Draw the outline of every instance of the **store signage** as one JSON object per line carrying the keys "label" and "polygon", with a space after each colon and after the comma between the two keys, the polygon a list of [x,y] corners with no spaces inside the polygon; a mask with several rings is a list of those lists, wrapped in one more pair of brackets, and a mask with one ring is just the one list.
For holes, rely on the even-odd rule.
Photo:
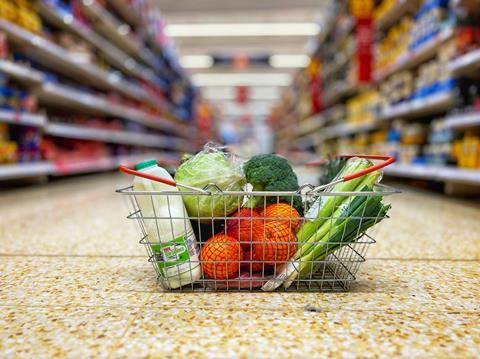
{"label": "store signage", "polygon": [[352,14],[356,19],[356,25],[355,29],[357,48],[356,54],[357,66],[357,79],[360,84],[369,84],[372,80],[372,70],[373,60],[374,26],[373,19],[374,1],[372,0],[350,0],[350,10]]}
{"label": "store signage", "polygon": [[372,81],[373,47],[373,22],[371,18],[359,18],[356,22],[357,53],[358,81],[360,83],[367,84]]}
{"label": "store signage", "polygon": [[312,58],[308,67],[307,66],[307,70],[309,81],[309,86],[311,102],[311,113],[314,114],[320,112],[322,109],[322,98],[323,94],[322,90],[323,86],[322,87],[321,63],[318,58]]}
{"label": "store signage", "polygon": [[236,89],[235,99],[238,104],[244,104],[248,102],[249,100],[249,87],[245,86],[237,86]]}

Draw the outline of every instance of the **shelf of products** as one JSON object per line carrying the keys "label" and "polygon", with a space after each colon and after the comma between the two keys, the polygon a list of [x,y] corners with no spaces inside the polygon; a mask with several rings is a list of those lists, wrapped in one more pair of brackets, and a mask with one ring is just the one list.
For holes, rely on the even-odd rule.
{"label": "shelf of products", "polygon": [[40,72],[25,66],[16,63],[8,60],[0,59],[0,72],[7,74],[12,77],[19,81],[29,84],[40,84],[43,82],[44,78],[43,74]]}
{"label": "shelf of products", "polygon": [[446,117],[442,124],[446,128],[465,128],[477,126],[480,127],[480,111],[472,111],[468,112],[450,115]]}
{"label": "shelf of products", "polygon": [[0,19],[0,30],[4,31],[9,38],[23,46],[28,46],[33,54],[35,54],[39,60],[43,62],[45,66],[49,67],[68,76],[72,76],[81,81],[104,90],[107,89],[117,91],[131,98],[139,100],[150,100],[150,96],[141,88],[124,80],[118,73],[110,73],[91,64],[85,63],[79,63],[72,54],[62,48],[39,36],[29,32],[5,20]]}
{"label": "shelf of products", "polygon": [[[166,51],[159,24],[163,21],[154,3],[148,0],[110,1],[96,1],[92,0],[70,1],[43,0],[36,2],[36,6],[29,2],[13,2],[10,12],[0,12],[0,174],[0,180],[40,176],[59,176],[115,169],[120,164],[132,165],[148,157],[159,158],[166,163],[177,162],[183,151],[195,152],[196,141],[192,141],[195,93],[188,79],[178,67],[173,51]],[[161,150],[166,152],[149,152],[148,148]],[[155,56],[148,46],[158,51]],[[131,16],[124,13],[127,7]],[[118,19],[124,19],[130,26]]]}
{"label": "shelf of products", "polygon": [[105,9],[100,6],[95,0],[83,0],[79,2],[89,17],[93,20],[95,29],[100,33],[104,35],[114,43],[121,47],[126,52],[140,58],[141,46],[139,39],[134,35],[130,26],[121,22]]}
{"label": "shelf of products", "polygon": [[329,87],[329,92],[325,94],[324,99],[324,107],[328,107],[336,103],[341,99],[345,97],[351,96],[356,93],[359,89],[358,85],[354,83],[350,82],[340,82],[334,84],[330,89]]}
{"label": "shelf of products", "polygon": [[51,163],[46,161],[40,162],[19,164],[1,165],[0,170],[0,180],[8,180],[49,175],[52,171],[53,167]]}
{"label": "shelf of products", "polygon": [[106,40],[77,20],[69,13],[62,14],[60,10],[54,7],[52,3],[48,3],[41,1],[38,6],[41,15],[57,26],[73,33],[77,35],[92,45],[98,50],[103,53],[109,62],[118,67],[124,72],[141,79],[148,81],[153,75],[153,73],[139,64],[132,58],[119,49],[110,42]]}
{"label": "shelf of products", "polygon": [[388,120],[401,117],[404,118],[411,118],[441,113],[447,111],[453,105],[453,97],[451,93],[447,92],[448,93],[440,93],[424,98],[409,101],[383,109],[379,116],[379,121]]}
{"label": "shelf of products", "polygon": [[45,133],[53,136],[89,140],[112,143],[116,143],[140,146],[145,147],[163,148],[172,150],[189,151],[191,147],[187,141],[172,137],[156,135],[145,133],[137,133],[133,132],[109,130],[62,123],[48,123],[45,128]]}
{"label": "shelf of products", "polygon": [[46,116],[38,114],[29,113],[9,110],[0,110],[0,123],[7,123],[26,126],[43,127],[46,123]]}
{"label": "shelf of products", "polygon": [[387,1],[383,0],[378,8],[377,7],[374,13],[375,24],[375,28],[377,31],[381,31],[391,26],[398,21],[398,19],[404,16],[415,8],[416,1],[412,0],[393,0]]}
{"label": "shelf of products", "polygon": [[[326,74],[323,78],[321,95],[323,108],[345,103],[345,113],[333,120],[325,121],[326,110],[296,121],[297,132],[293,135],[290,130],[279,142],[279,148],[290,148],[291,152],[314,153],[318,157],[323,157],[336,153],[386,153],[397,157],[399,164],[388,171],[392,175],[456,183],[480,184],[480,81],[478,77],[480,66],[480,26],[477,15],[465,12],[460,3],[451,1],[421,0],[401,1],[385,0],[380,2],[375,14],[375,25],[373,79],[369,85],[354,85],[357,66],[357,55],[345,63],[332,64],[347,47],[334,41],[327,41],[319,51]],[[337,25],[333,32],[340,32],[343,26]]]}
{"label": "shelf of products", "polygon": [[45,83],[37,92],[40,100],[44,102],[61,106],[67,106],[94,114],[102,114],[115,116],[137,122],[152,128],[176,132],[178,134],[183,135],[188,125],[165,119],[160,116],[153,115],[137,109],[107,100],[96,95],[58,84],[52,83]]}
{"label": "shelf of products", "polygon": [[376,123],[364,123],[356,124],[342,123],[340,124],[329,127],[327,127],[322,130],[321,137],[322,140],[326,140],[341,137],[348,136],[354,134],[370,131],[378,127]]}
{"label": "shelf of products", "polygon": [[387,175],[402,177],[422,179],[446,182],[450,182],[480,185],[480,170],[473,170],[461,169],[454,167],[439,166],[407,165],[391,165],[384,170]]}
{"label": "shelf of products", "polygon": [[176,165],[179,161],[178,157],[162,153],[152,152],[132,155],[128,156],[108,157],[95,159],[79,159],[60,161],[55,162],[47,161],[32,163],[26,163],[6,165],[1,165],[0,180],[9,180],[43,176],[61,176],[112,170],[116,169],[120,164],[124,165],[131,166],[147,158],[155,158],[160,164],[171,165]]}
{"label": "shelf of products", "polygon": [[333,120],[333,119],[343,117],[345,110],[343,105],[335,105],[335,106],[323,111],[320,113],[306,119],[301,122],[300,123],[297,130],[296,135],[300,137],[310,134],[325,126],[325,124]]}
{"label": "shelf of products", "polygon": [[473,74],[478,73],[478,70],[480,70],[480,49],[477,49],[460,56],[452,61],[449,65],[449,70],[453,72],[454,74],[458,75]]}
{"label": "shelf of products", "polygon": [[61,176],[110,170],[117,169],[119,165],[131,166],[140,161],[145,160],[145,158],[153,158],[157,159],[158,163],[170,164],[174,163],[178,163],[178,158],[174,156],[154,152],[152,153],[145,153],[126,156],[111,157],[107,157],[95,159],[88,159],[82,160],[82,159],[58,161],[53,164],[48,175],[57,176]]}
{"label": "shelf of products", "polygon": [[123,19],[125,19],[130,25],[134,26],[138,26],[141,24],[141,20],[135,10],[132,11],[132,5],[129,4],[127,0],[108,0],[110,5],[121,15]]}
{"label": "shelf of products", "polygon": [[450,39],[451,39],[454,34],[452,27],[448,27],[441,31],[434,37],[417,49],[409,51],[401,56],[397,61],[386,69],[375,73],[374,76],[376,82],[379,82],[391,75],[402,70],[406,70],[414,67],[431,58],[437,54],[438,46]]}

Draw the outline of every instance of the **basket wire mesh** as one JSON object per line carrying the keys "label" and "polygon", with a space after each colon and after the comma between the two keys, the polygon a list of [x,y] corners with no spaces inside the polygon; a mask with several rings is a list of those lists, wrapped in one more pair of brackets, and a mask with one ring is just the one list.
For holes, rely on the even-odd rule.
{"label": "basket wire mesh", "polygon": [[[303,264],[301,260],[295,262],[296,266],[307,265],[308,272],[296,277],[289,287],[280,285],[276,289],[280,291],[346,291],[355,280],[357,272],[366,255],[369,246],[375,242],[372,233],[375,225],[365,232],[360,232],[360,225],[355,233],[345,233],[346,225],[341,234],[335,224],[339,220],[357,220],[359,224],[370,220],[375,224],[388,217],[381,211],[373,216],[363,216],[370,196],[388,196],[398,191],[387,186],[376,185],[372,191],[352,192],[336,192],[314,191],[312,186],[307,186],[296,192],[223,192],[214,185],[208,185],[202,193],[191,191],[135,191],[132,186],[116,191],[128,197],[130,205],[130,213],[127,218],[136,220],[141,233],[140,243],[144,245],[162,288],[169,291],[260,291],[266,284],[279,279],[286,266],[293,263],[289,260],[302,244],[295,235],[282,236],[287,231],[293,233],[312,218],[305,215],[298,216],[292,214],[269,216],[260,214],[253,218],[249,215],[232,217],[232,197],[239,212],[248,196],[262,196],[263,204],[259,211],[264,213],[268,205],[283,203],[292,205],[295,197],[301,197],[307,215],[313,205],[324,197],[335,196],[335,205],[329,215],[321,218],[325,223],[327,239],[336,231],[338,239],[333,242],[313,238],[312,245],[321,245],[326,256]],[[212,207],[211,216],[189,216],[185,210],[181,213],[171,210],[174,204],[186,196],[195,201],[199,207],[202,196],[214,196],[225,204],[221,216]],[[182,265],[177,255],[177,261],[166,255],[166,250],[176,252],[205,253],[207,244],[216,248],[229,248],[230,258],[206,258],[202,256],[192,256]],[[186,244],[191,248],[185,248],[185,243],[165,240],[165,227],[170,226],[172,234],[168,238],[175,238],[174,227],[183,226],[184,231],[192,240]],[[361,217],[349,215],[353,198],[366,196]],[[158,195],[168,204],[168,212],[161,215],[156,201]],[[146,200],[151,204],[151,213],[141,212]],[[333,214],[341,205],[345,216]],[[221,233],[237,240],[238,245],[233,243]],[[260,236],[255,236],[254,232],[260,232]]]}

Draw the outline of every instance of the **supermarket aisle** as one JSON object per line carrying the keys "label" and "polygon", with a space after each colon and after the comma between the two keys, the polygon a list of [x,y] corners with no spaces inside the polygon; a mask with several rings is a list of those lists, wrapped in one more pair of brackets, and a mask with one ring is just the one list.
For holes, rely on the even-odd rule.
{"label": "supermarket aisle", "polygon": [[[129,183],[129,178],[110,174],[84,177],[53,183],[43,187],[27,188],[0,194],[0,283],[0,302],[3,308],[0,312],[0,353],[4,356],[14,355],[45,356],[61,355],[80,356],[178,355],[227,357],[236,354],[264,356],[315,354],[354,354],[359,352],[384,355],[431,356],[454,354],[458,356],[476,356],[480,343],[480,318],[478,278],[480,274],[480,245],[478,241],[480,208],[469,202],[447,200],[440,196],[408,190],[403,194],[392,198],[392,217],[377,233],[378,243],[371,248],[369,259],[362,268],[352,293],[188,294],[159,293],[151,266],[145,259],[133,224],[124,219],[126,211],[121,197],[112,190]],[[305,305],[315,308],[316,312],[306,311]]]}

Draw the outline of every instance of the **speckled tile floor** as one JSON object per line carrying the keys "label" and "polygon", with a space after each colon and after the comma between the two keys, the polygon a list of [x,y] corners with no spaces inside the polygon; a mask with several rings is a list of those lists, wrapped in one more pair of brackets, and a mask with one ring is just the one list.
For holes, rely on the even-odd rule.
{"label": "speckled tile floor", "polygon": [[[75,178],[42,186],[0,192],[0,358],[76,357],[203,357],[207,358],[288,357],[393,357],[480,357],[480,221],[480,207],[472,201],[448,200],[439,195],[410,190],[391,198],[393,206],[390,219],[381,225],[376,234],[377,243],[370,250],[367,261],[360,269],[357,281],[348,293],[240,293],[176,294],[159,292],[152,268],[144,257],[144,250],[138,243],[135,225],[124,219],[126,208],[122,197],[113,193],[113,189],[128,184],[129,178],[111,174]],[[305,310],[306,306],[316,308],[315,312]]]}

